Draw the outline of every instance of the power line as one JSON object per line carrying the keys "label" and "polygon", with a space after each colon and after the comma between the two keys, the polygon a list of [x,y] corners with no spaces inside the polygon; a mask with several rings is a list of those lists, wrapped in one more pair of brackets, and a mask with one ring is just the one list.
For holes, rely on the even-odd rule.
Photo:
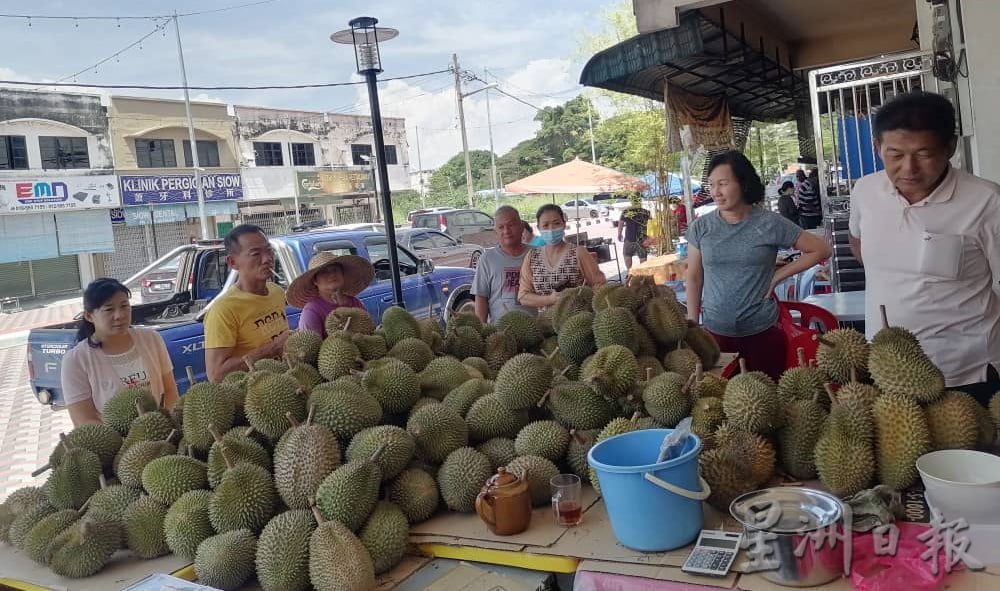
{"label": "power line", "polygon": [[55,82],[59,83],[69,79],[74,79],[79,75],[96,68],[113,59],[117,58],[123,53],[139,45],[145,40],[157,33],[164,30],[168,21],[161,22],[151,31],[130,44],[126,46],[109,56],[99,61],[92,65],[82,69],[72,74],[62,77]]}
{"label": "power line", "polygon": [[[148,15],[109,15],[105,16],[95,15],[46,15],[24,14],[12,14],[2,13],[0,18],[17,19],[25,19],[29,21],[36,20],[63,20],[82,21],[103,20],[110,21],[133,20],[153,20],[173,18],[174,14]],[[210,9],[177,14],[176,16],[181,17],[195,16],[222,12],[272,3],[280,0],[258,0],[258,1],[228,6],[215,9]]]}
{"label": "power line", "polygon": [[[532,104],[498,87],[494,90],[508,97],[541,112],[542,108]],[[476,75],[468,71],[467,76],[471,79],[481,82],[485,84],[489,84],[487,81],[480,78]]]}
{"label": "power line", "polygon": [[544,93],[531,91],[515,84],[506,79],[501,78],[491,71],[487,70],[487,73],[500,83],[506,84],[529,96],[540,96],[560,100],[563,98],[557,95],[567,94],[571,92],[580,92],[582,89],[578,87],[571,88],[551,93]]}
{"label": "power line", "polygon": [[[20,86],[71,87],[118,89],[167,90],[184,90],[185,86],[173,85],[106,84],[69,83],[61,82],[47,83],[7,80],[0,80],[0,84]],[[288,85],[231,86],[187,86],[187,90],[277,90],[338,87],[364,85],[366,81],[354,81],[350,82],[319,83]],[[451,71],[449,69],[435,71],[395,77],[381,78],[379,82],[386,82],[396,80],[403,80],[436,75]]]}

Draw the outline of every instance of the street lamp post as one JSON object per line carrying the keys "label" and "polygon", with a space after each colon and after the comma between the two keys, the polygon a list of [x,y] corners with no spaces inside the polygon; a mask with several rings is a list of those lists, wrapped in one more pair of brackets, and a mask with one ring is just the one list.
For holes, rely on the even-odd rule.
{"label": "street lamp post", "polygon": [[358,73],[364,75],[366,79],[370,103],[373,134],[375,145],[375,162],[379,178],[383,219],[386,230],[389,263],[391,268],[394,301],[394,305],[405,308],[399,271],[395,230],[390,195],[387,165],[384,157],[385,147],[377,84],[377,74],[383,71],[380,64],[379,43],[398,37],[398,30],[377,26],[378,20],[373,17],[358,17],[348,22],[350,28],[334,33],[329,37],[336,43],[353,45],[355,49],[356,64]]}

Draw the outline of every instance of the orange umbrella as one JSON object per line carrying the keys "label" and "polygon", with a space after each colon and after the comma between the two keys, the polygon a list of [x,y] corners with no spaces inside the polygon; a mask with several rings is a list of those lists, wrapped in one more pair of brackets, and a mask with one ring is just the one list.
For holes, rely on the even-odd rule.
{"label": "orange umbrella", "polygon": [[508,184],[504,188],[506,192],[526,194],[587,194],[610,193],[622,191],[645,191],[650,187],[639,179],[610,168],[590,163],[577,158],[572,161],[556,166]]}

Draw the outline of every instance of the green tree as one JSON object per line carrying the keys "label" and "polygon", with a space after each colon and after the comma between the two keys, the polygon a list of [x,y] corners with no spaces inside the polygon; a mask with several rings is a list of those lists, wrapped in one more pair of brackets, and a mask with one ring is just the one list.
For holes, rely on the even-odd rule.
{"label": "green tree", "polygon": [[750,131],[744,151],[747,156],[759,171],[765,183],[769,183],[777,176],[783,172],[788,165],[797,162],[800,156],[796,121],[791,121],[780,123],[755,123]]}
{"label": "green tree", "polygon": [[[429,182],[430,193],[435,194],[453,192],[465,192],[467,183],[464,154],[460,152],[451,158],[433,173]],[[472,172],[473,186],[476,191],[490,184],[489,174],[490,168],[490,152],[486,150],[473,150],[469,153]]]}
{"label": "green tree", "polygon": [[576,157],[589,154],[589,126],[588,113],[592,116],[595,124],[599,122],[599,115],[592,107],[590,100],[581,94],[562,105],[543,108],[534,117],[541,125],[535,136],[536,142],[545,155],[552,158],[558,163],[568,162]]}
{"label": "green tree", "polygon": [[535,138],[522,141],[508,152],[497,159],[497,167],[500,185],[506,184],[538,172],[546,168],[545,155]]}

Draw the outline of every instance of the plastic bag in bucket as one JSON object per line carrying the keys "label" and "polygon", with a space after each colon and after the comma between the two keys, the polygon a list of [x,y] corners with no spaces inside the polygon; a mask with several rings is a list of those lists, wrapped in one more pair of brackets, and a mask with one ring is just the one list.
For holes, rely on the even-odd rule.
{"label": "plastic bag in bucket", "polygon": [[588,454],[588,462],[596,473],[615,537],[623,545],[635,550],[650,552],[670,550],[686,546],[695,540],[703,526],[702,502],[710,495],[709,485],[699,476],[698,456],[702,442],[694,435],[689,435],[680,456],[664,462],[656,462],[661,443],[672,429],[648,429],[618,435],[596,444]]}

